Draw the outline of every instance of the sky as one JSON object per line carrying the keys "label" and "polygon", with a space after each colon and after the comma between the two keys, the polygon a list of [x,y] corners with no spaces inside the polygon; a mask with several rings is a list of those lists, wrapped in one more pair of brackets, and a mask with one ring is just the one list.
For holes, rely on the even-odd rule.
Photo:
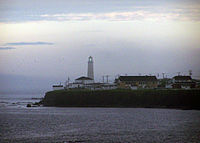
{"label": "sky", "polygon": [[192,69],[193,78],[200,78],[200,0],[144,0],[142,1],[134,0],[38,0],[0,0],[0,93],[26,93],[45,92],[52,89],[52,85],[58,83],[64,83],[69,76],[71,83],[78,77],[87,75],[87,65],[88,57],[92,56],[94,60],[94,67],[95,81],[102,81],[102,75],[109,75],[110,80],[114,79],[117,75],[155,75],[160,79],[163,73],[168,77],[173,77],[179,72],[183,75],[188,75],[188,71]]}

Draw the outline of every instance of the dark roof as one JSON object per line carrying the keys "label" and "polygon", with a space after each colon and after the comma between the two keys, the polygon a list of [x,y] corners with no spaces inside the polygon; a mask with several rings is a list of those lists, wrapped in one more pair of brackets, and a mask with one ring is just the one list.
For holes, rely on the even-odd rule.
{"label": "dark roof", "polygon": [[53,87],[63,87],[63,85],[53,85]]}
{"label": "dark roof", "polygon": [[176,76],[172,78],[176,79],[174,80],[192,80],[191,76]]}
{"label": "dark roof", "polygon": [[173,84],[195,84],[195,82],[176,82]]}
{"label": "dark roof", "polygon": [[121,81],[157,81],[157,80],[156,76],[120,76],[119,79]]}
{"label": "dark roof", "polygon": [[94,80],[91,78],[82,76],[82,77],[77,78],[76,80]]}
{"label": "dark roof", "polygon": [[103,85],[105,83],[89,83],[86,85]]}

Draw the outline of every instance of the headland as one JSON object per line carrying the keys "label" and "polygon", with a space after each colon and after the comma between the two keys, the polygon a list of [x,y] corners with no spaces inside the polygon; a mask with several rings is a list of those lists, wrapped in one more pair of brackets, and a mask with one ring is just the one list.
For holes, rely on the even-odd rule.
{"label": "headland", "polygon": [[145,89],[137,90],[117,89],[112,90],[94,90],[96,91],[88,90],[62,90],[50,91],[46,93],[44,98],[42,102],[44,106],[67,107],[122,107],[145,108],[168,108],[189,109],[200,109],[200,89],[194,89],[186,90],[180,89],[176,90],[172,89],[165,90],[157,89]]}

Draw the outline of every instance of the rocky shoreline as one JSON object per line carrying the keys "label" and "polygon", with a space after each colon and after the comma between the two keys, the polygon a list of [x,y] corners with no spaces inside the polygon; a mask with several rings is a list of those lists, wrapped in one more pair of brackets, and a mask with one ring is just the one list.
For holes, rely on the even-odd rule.
{"label": "rocky shoreline", "polygon": [[27,104],[26,108],[27,107],[34,107],[43,106],[43,99],[42,97],[41,101],[37,102],[30,104],[32,103]]}

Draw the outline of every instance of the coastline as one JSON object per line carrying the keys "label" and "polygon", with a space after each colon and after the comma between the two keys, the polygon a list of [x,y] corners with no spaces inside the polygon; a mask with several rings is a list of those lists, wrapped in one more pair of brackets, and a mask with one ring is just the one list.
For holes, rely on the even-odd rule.
{"label": "coastline", "polygon": [[64,90],[50,91],[46,93],[44,99],[40,103],[45,106],[64,107],[97,107],[116,108],[114,107],[121,108],[166,108],[190,110],[193,109],[200,110],[200,89],[184,90],[163,90],[157,89],[129,90],[116,89],[118,90],[99,90],[95,91],[87,90]]}

